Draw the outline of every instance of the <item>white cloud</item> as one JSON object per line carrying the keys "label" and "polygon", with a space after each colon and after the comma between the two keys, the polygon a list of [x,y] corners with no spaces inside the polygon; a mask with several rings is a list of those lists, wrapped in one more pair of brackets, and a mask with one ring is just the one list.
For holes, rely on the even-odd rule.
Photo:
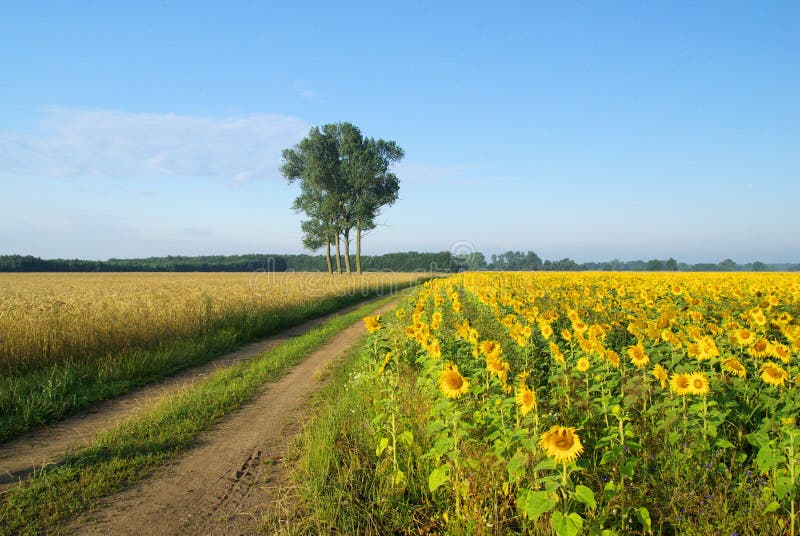
{"label": "white cloud", "polygon": [[130,113],[120,111],[47,108],[37,131],[29,132],[0,132],[0,175],[77,178],[126,178],[177,177],[223,179],[238,182],[256,179],[277,177],[281,158],[281,150],[297,143],[309,130],[304,120],[295,117],[270,114],[254,114],[240,117],[210,118],[171,114]]}

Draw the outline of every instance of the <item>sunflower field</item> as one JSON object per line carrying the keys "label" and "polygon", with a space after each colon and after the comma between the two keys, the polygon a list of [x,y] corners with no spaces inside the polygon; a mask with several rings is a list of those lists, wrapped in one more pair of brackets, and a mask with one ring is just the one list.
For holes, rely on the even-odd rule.
{"label": "sunflower field", "polygon": [[369,488],[377,489],[372,516],[399,519],[391,531],[466,534],[798,534],[797,501],[800,466],[800,429],[796,418],[800,407],[800,276],[788,274],[724,274],[468,273],[426,282],[407,303],[392,315],[364,319],[369,332],[367,365],[352,386],[369,385],[369,431],[373,474]]}

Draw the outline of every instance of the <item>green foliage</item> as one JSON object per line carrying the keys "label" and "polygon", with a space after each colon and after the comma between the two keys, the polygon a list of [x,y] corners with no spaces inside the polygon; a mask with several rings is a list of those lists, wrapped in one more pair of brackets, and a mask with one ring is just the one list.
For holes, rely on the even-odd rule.
{"label": "green foliage", "polygon": [[61,531],[60,524],[81,512],[94,508],[101,498],[148,476],[156,469],[182,453],[194,443],[200,432],[207,429],[263,389],[266,383],[275,380],[312,351],[365,315],[372,312],[394,298],[390,297],[364,306],[334,319],[302,336],[297,337],[245,362],[219,370],[208,378],[175,396],[166,398],[154,406],[100,435],[87,447],[76,452],[59,465],[46,468],[23,484],[7,491],[0,498],[0,533],[25,534],[56,533]]}

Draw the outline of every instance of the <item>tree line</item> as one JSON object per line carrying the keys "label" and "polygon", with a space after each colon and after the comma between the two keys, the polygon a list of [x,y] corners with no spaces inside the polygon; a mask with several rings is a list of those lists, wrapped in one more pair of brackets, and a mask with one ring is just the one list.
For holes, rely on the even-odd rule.
{"label": "tree line", "polygon": [[[363,270],[361,248],[363,235],[376,227],[376,219],[382,207],[393,204],[398,198],[399,180],[390,167],[403,158],[404,152],[395,142],[365,137],[355,125],[345,122],[313,127],[307,136],[293,148],[284,150],[282,154],[283,160],[280,171],[289,183],[299,182],[300,193],[292,205],[295,211],[304,214],[306,219],[301,222],[303,246],[313,252],[325,248],[326,269],[329,273],[345,271],[351,273],[351,260],[355,261],[355,270],[359,275]],[[355,237],[355,256],[351,258],[350,247],[353,236]]]}
{"label": "tree line", "polygon": [[464,270],[534,271],[686,271],[705,272],[760,271],[800,271],[800,264],[768,264],[758,261],[751,263],[739,264],[730,259],[726,259],[718,263],[705,263],[689,264],[677,261],[673,258],[660,259],[621,261],[617,259],[603,262],[592,261],[580,263],[568,258],[557,260],[543,260],[533,251],[509,251],[499,254],[493,254],[488,261],[483,253],[477,252],[457,259]]}
{"label": "tree line", "polygon": [[[154,257],[138,259],[111,259],[103,261],[72,259],[43,259],[31,256],[11,255],[0,255],[0,272],[249,272],[260,270],[275,272],[296,271],[327,271],[326,258],[320,255],[249,254],[225,256],[198,256],[194,257],[180,256]],[[426,272],[458,272],[463,266],[448,252],[429,253],[406,252],[361,257],[363,271]],[[356,262],[354,255],[349,262]]]}

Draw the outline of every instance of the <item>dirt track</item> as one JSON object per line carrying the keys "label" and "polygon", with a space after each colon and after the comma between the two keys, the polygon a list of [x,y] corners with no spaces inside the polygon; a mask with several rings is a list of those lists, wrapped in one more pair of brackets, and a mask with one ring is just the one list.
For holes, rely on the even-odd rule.
{"label": "dirt track", "polygon": [[[273,383],[257,398],[229,416],[212,430],[203,435],[198,446],[157,475],[102,502],[100,508],[69,526],[69,533],[92,534],[192,534],[248,534],[253,532],[260,517],[271,511],[282,495],[278,490],[287,477],[283,457],[291,439],[300,429],[308,413],[308,402],[312,393],[322,385],[321,374],[324,369],[355,344],[364,332],[363,323],[357,322],[340,333],[280,379]],[[392,308],[389,304],[382,311]]]}
{"label": "dirt track", "polygon": [[44,466],[59,462],[68,453],[87,444],[97,433],[113,426],[143,408],[150,406],[160,397],[206,377],[217,369],[251,358],[280,343],[303,334],[332,318],[355,309],[368,302],[363,302],[316,319],[311,320],[265,339],[245,346],[235,352],[225,355],[206,364],[181,371],[160,382],[137,389],[119,397],[101,402],[82,412],[50,426],[38,429],[6,443],[0,445],[0,490],[9,488]]}

